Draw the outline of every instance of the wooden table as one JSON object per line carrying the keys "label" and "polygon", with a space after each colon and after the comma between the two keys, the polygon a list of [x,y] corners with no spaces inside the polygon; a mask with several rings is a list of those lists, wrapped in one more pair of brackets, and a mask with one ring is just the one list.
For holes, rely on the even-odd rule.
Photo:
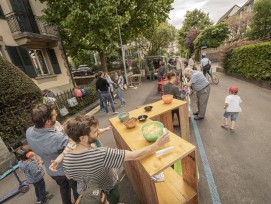
{"label": "wooden table", "polygon": [[[197,191],[198,187],[197,178],[197,168],[196,147],[188,142],[190,133],[189,130],[188,107],[186,102],[174,99],[171,104],[164,104],[163,101],[159,101],[152,104],[153,108],[151,112],[145,112],[144,106],[129,112],[131,117],[137,117],[140,115],[145,114],[149,116],[146,122],[150,121],[155,120],[161,121],[168,130],[170,130],[170,142],[164,145],[161,149],[173,146],[173,151],[165,155],[158,157],[154,153],[147,157],[138,161],[129,161],[124,164],[126,174],[130,181],[142,204],[147,204],[166,203],[170,204],[189,203],[198,203],[198,196]],[[150,143],[145,140],[140,131],[140,126],[145,123],[140,121],[134,129],[127,129],[121,121],[116,117],[110,119],[111,124],[117,146],[119,148],[133,151],[150,145]],[[171,110],[175,109],[179,108],[182,138],[173,133]],[[182,176],[179,176],[171,167],[177,160],[181,160],[182,164]],[[150,177],[161,172],[164,172],[165,182],[154,182]]]}
{"label": "wooden table", "polygon": [[134,74],[129,76],[129,80],[130,84],[134,86],[135,85],[140,85],[141,83],[141,79],[142,75],[140,74]]}

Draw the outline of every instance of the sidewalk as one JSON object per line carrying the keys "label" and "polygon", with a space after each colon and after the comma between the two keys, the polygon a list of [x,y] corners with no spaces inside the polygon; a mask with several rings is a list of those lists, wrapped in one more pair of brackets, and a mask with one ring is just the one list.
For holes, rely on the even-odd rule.
{"label": "sidewalk", "polygon": [[[145,104],[151,103],[160,99],[160,95],[156,93],[157,89],[156,81],[149,81],[145,80],[137,89],[129,89],[123,93],[123,96],[127,102],[125,107],[120,108],[120,100],[115,100],[119,103],[115,105],[118,112],[130,111]],[[118,172],[120,180],[121,199],[120,201],[126,204],[138,204],[139,201],[136,195],[125,174],[123,169],[119,169]],[[23,194],[19,194],[11,199],[4,203],[8,204],[12,204],[16,203],[25,204],[36,203],[36,199],[34,189],[31,184],[30,189],[27,193]],[[0,197],[1,197],[9,193],[13,190],[15,190],[18,186],[17,182],[13,174],[11,174],[4,179],[0,181],[0,190],[1,188]],[[45,175],[45,179],[47,191],[54,194],[54,197],[49,202],[49,204],[61,204],[61,199],[58,186],[48,175]],[[114,138],[112,132],[105,132],[101,137],[101,141],[104,146],[112,147],[116,147]],[[108,119],[116,115],[107,115],[103,112],[99,112],[95,114],[99,121],[100,127],[105,127],[109,125]],[[16,171],[21,179],[25,179],[23,174],[18,170]],[[112,111],[109,105],[109,111],[113,112]]]}

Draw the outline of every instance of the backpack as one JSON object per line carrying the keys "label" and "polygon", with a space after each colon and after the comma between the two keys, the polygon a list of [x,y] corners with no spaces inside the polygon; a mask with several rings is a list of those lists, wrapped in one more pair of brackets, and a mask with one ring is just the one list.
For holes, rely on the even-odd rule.
{"label": "backpack", "polygon": [[210,62],[208,58],[208,62],[209,63],[203,66],[203,70],[209,71],[211,67],[211,64],[209,62]]}
{"label": "backpack", "polygon": [[75,88],[74,91],[74,95],[79,98],[83,96],[82,92],[79,88]]}

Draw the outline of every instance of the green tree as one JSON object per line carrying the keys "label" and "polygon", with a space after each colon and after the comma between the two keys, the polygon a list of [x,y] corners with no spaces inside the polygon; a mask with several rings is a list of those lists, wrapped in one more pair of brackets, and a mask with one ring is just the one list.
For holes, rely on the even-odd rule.
{"label": "green tree", "polygon": [[228,37],[229,33],[229,29],[226,23],[219,23],[219,24],[211,26],[210,26],[202,31],[197,37],[194,42],[195,48],[195,49],[199,49],[203,46],[207,46],[209,48],[215,48],[221,45]]}
{"label": "green tree", "polygon": [[148,55],[157,55],[162,53],[162,49],[163,49],[167,48],[170,44],[174,42],[176,38],[176,32],[177,32],[175,27],[167,23],[161,23],[159,27],[152,32],[148,33],[148,34],[146,37],[149,43],[149,46]]}
{"label": "green tree", "polygon": [[89,1],[91,0],[70,1],[64,0],[40,0],[43,2],[47,2],[48,8],[44,9],[45,16],[45,20],[58,28],[67,50],[71,57],[76,56],[79,49],[88,50],[94,50],[99,53],[102,70],[107,70],[106,59],[106,55],[116,48],[119,43],[118,26],[120,26],[123,42],[124,44],[130,40],[134,40],[137,37],[151,31],[162,22],[164,22],[168,17],[168,12],[172,9],[171,4],[174,0],[158,0],[154,2],[150,1],[134,0],[125,1],[117,0]]}
{"label": "green tree", "polygon": [[183,49],[185,49],[184,44],[186,40],[187,34],[191,29],[193,29],[202,30],[208,26],[212,25],[214,23],[210,20],[208,12],[207,14],[200,10],[196,9],[192,10],[194,11],[187,11],[185,15],[185,17],[182,28],[179,31],[179,40],[178,38],[179,46]]}
{"label": "green tree", "polygon": [[253,9],[255,13],[254,17],[252,19],[251,30],[249,31],[249,35],[252,39],[271,40],[271,1],[269,0],[258,0],[254,5]]}

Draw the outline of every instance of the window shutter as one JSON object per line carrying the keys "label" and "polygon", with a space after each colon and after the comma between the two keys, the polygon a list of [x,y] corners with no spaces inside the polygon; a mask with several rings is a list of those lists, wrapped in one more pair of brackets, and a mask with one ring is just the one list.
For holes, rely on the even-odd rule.
{"label": "window shutter", "polygon": [[29,54],[27,49],[22,47],[19,47],[17,48],[20,55],[25,68],[25,71],[28,76],[32,78],[35,78],[37,75],[35,69],[33,65]]}
{"label": "window shutter", "polygon": [[18,67],[25,73],[26,73],[25,69],[19,54],[16,47],[9,46],[5,46],[9,54],[9,56],[13,64]]}
{"label": "window shutter", "polygon": [[48,47],[47,52],[50,59],[51,64],[53,68],[55,74],[61,74],[61,70],[56,56],[54,49],[49,49]]}

